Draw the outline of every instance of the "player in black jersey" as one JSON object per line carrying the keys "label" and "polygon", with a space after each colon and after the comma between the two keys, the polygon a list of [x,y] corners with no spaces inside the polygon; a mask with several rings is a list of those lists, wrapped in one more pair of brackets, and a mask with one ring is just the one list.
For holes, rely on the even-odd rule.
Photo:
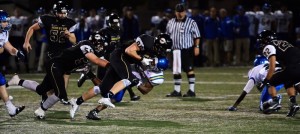
{"label": "player in black jersey", "polygon": [[[104,56],[104,60],[105,59],[109,60],[110,56],[110,54],[121,41],[120,37],[121,33],[120,26],[120,20],[119,16],[115,13],[112,13],[107,17],[106,21],[107,27],[101,29],[100,32],[103,33],[103,36],[110,36],[111,40],[107,47],[106,48]],[[81,87],[84,82],[87,78],[90,78],[92,80],[96,77],[92,72],[90,69],[85,73],[83,73],[78,81],[78,87]],[[98,67],[97,72],[97,79],[98,77],[101,81],[102,80],[105,74],[106,70],[105,68]],[[127,91],[129,92],[131,100],[135,101],[140,99],[140,96],[136,96],[134,92],[133,92],[131,88],[128,88]]]}
{"label": "player in black jersey", "polygon": [[[83,102],[88,100],[94,97],[100,93],[104,98],[100,99],[98,102],[106,107],[114,107],[110,99],[116,94],[122,90],[128,87],[132,87],[138,84],[139,80],[132,74],[131,64],[136,64],[140,66],[149,66],[152,61],[152,57],[157,57],[166,56],[166,49],[171,49],[172,41],[169,35],[162,33],[156,37],[144,34],[140,35],[130,46],[125,46],[121,44],[117,45],[113,52],[111,53],[110,60],[110,65],[100,85],[89,89],[87,92],[83,93],[83,95],[76,99],[71,99],[70,102],[72,106],[70,113],[71,118],[74,118],[74,116],[79,107]],[[139,88],[140,92],[144,94],[148,93],[153,87],[149,86],[149,88]]]}
{"label": "player in black jersey", "polygon": [[[39,17],[38,22],[35,23],[28,29],[23,47],[29,53],[32,48],[31,49],[30,39],[35,31],[40,30],[43,28],[45,29],[48,42],[46,53],[47,53],[46,62],[45,67],[46,65],[49,60],[58,55],[65,49],[71,46],[76,43],[76,38],[74,33],[73,33],[76,26],[76,22],[73,20],[69,18],[67,18],[68,10],[68,5],[62,1],[58,1],[57,3],[53,5],[53,15],[51,14],[46,14]],[[67,72],[65,76],[64,77],[65,83],[65,87],[67,87],[69,79],[70,72]],[[42,103],[47,97],[47,95],[43,95],[42,98]]]}
{"label": "player in black jersey", "polygon": [[60,100],[64,104],[69,104],[65,87],[65,82],[63,76],[66,72],[70,72],[82,66],[86,65],[89,61],[99,66],[104,67],[108,67],[109,63],[107,60],[98,58],[98,55],[103,55],[105,48],[105,44],[107,44],[106,39],[101,36],[99,31],[95,31],[91,36],[89,40],[85,40],[80,42],[76,45],[72,47],[66,49],[59,55],[52,58],[47,66],[47,72],[41,84],[38,84],[37,82],[29,80],[22,80],[16,75],[11,79],[9,83],[16,85],[16,84],[22,86],[35,92],[40,95],[44,94],[50,90],[54,89],[55,94],[49,96],[41,106],[40,108],[35,111],[35,115],[39,118],[45,118],[45,111],[56,103]]}
{"label": "player in black jersey", "polygon": [[[284,40],[277,40],[276,34],[273,32],[268,30],[264,30],[259,34],[258,38],[258,42],[262,50],[263,55],[268,58],[269,62],[269,69],[266,77],[263,83],[268,86],[268,92],[272,97],[273,101],[268,109],[263,112],[269,113],[273,112],[279,104],[279,99],[277,95],[275,87],[280,84],[283,83],[290,98],[290,110],[287,115],[289,117],[294,116],[300,107],[296,102],[296,93],[294,85],[300,81],[300,49],[294,46],[288,42]],[[274,73],[276,65],[276,60],[283,66],[283,70],[279,72]]]}

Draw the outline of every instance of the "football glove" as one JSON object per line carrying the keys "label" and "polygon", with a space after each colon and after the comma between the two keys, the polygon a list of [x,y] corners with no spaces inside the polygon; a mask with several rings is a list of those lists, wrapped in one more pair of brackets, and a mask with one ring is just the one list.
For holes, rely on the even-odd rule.
{"label": "football glove", "polygon": [[18,50],[16,55],[18,58],[18,60],[23,61],[24,61],[25,57],[24,53],[22,51]]}
{"label": "football glove", "polygon": [[149,66],[153,60],[154,59],[150,59],[148,58],[142,57],[141,63],[146,66]]}

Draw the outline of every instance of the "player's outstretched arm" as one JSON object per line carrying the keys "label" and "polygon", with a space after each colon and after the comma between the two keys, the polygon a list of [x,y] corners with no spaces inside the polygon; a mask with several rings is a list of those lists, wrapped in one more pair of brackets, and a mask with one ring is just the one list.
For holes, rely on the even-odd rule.
{"label": "player's outstretched arm", "polygon": [[33,24],[31,27],[30,26],[26,34],[25,40],[23,46],[23,47],[27,52],[31,52],[30,51],[32,48],[30,44],[30,40],[34,32],[35,31],[40,29],[40,27],[38,23]]}
{"label": "player's outstretched arm", "polygon": [[234,104],[234,105],[229,107],[228,110],[231,111],[237,111],[237,107],[242,101],[245,97],[253,88],[255,84],[253,79],[249,79],[243,90],[243,91],[239,97]]}

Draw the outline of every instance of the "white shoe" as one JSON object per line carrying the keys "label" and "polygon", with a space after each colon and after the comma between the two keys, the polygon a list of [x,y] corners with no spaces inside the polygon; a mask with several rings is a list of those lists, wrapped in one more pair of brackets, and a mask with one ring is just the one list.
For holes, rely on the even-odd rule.
{"label": "white shoe", "polygon": [[111,102],[110,98],[102,98],[97,102],[100,104],[102,104],[108,107],[116,108],[115,107],[115,105],[111,103]]}
{"label": "white shoe", "polygon": [[35,109],[34,115],[39,119],[44,119],[45,117],[45,112],[40,106],[36,111]]}
{"label": "white shoe", "polygon": [[17,74],[13,76],[8,82],[8,84],[9,86],[14,85],[18,85],[18,84],[20,80],[19,76]]}
{"label": "white shoe", "polygon": [[73,119],[75,115],[79,108],[79,105],[76,104],[77,99],[72,98],[70,101],[71,107],[70,111],[70,115],[71,119]]}

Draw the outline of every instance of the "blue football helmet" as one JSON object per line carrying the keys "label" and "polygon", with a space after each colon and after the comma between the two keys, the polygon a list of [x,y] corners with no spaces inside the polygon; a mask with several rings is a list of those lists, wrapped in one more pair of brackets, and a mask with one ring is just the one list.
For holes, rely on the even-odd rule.
{"label": "blue football helmet", "polygon": [[11,29],[11,25],[12,25],[10,22],[10,18],[8,14],[6,14],[8,13],[2,10],[0,10],[0,22],[8,22],[7,26],[3,27],[4,26],[0,25],[1,30],[4,31],[9,31]]}
{"label": "blue football helmet", "polygon": [[268,63],[268,61],[266,57],[261,55],[257,55],[255,58],[254,63],[254,67],[259,65],[262,64]]}
{"label": "blue football helmet", "polygon": [[264,12],[268,12],[271,11],[271,5],[269,3],[265,3],[262,7],[262,9]]}
{"label": "blue football helmet", "polygon": [[157,65],[156,65],[158,69],[165,70],[168,68],[169,60],[165,57],[159,57],[158,60]]}

